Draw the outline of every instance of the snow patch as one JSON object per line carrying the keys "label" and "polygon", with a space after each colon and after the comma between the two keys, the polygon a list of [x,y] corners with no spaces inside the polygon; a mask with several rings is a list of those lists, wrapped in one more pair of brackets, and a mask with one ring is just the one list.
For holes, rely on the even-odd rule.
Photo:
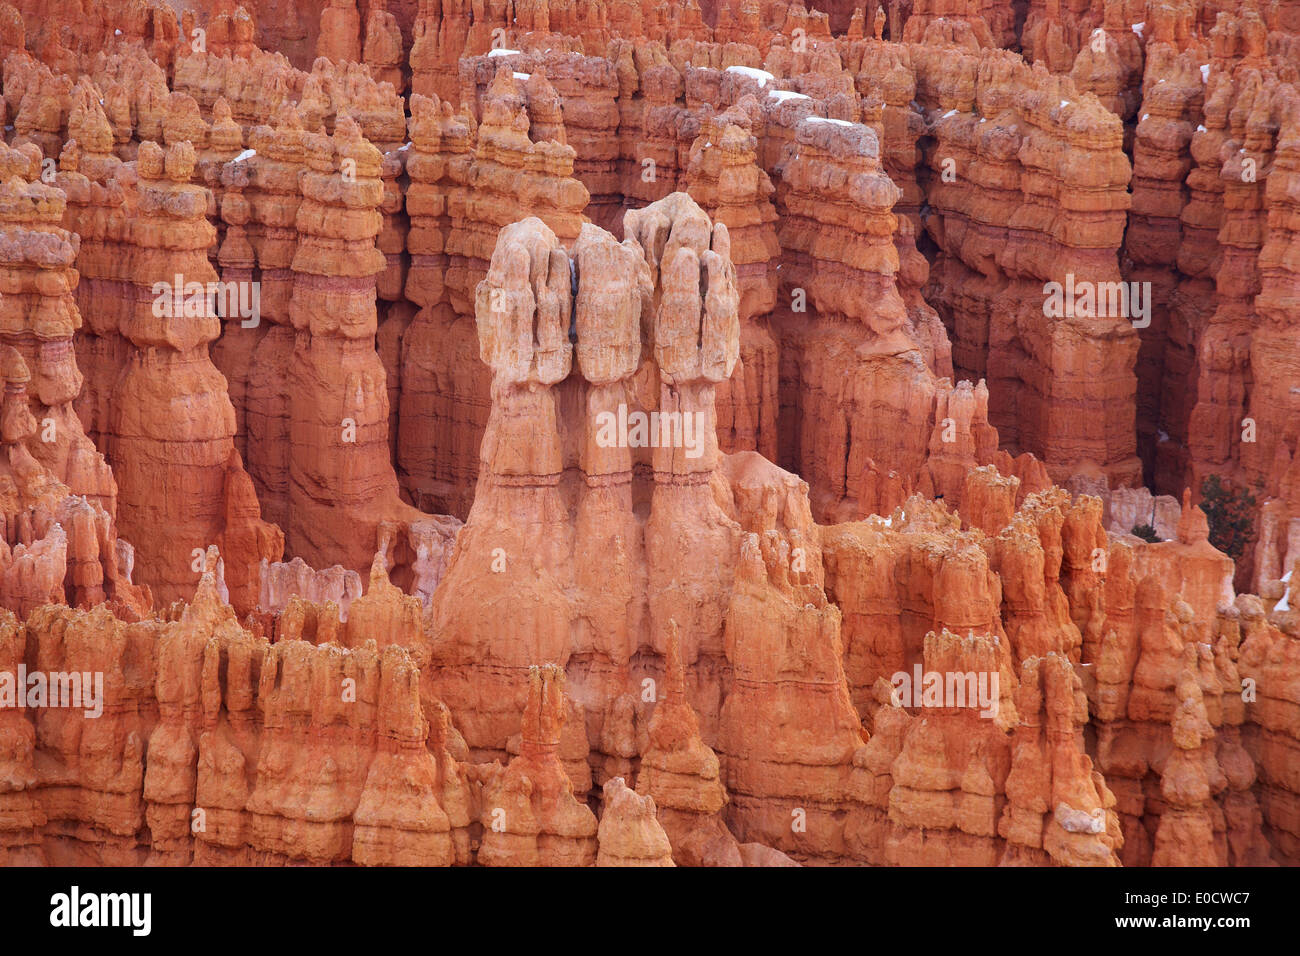
{"label": "snow patch", "polygon": [[521,51],[509,49],[494,49],[489,51],[487,55],[490,58],[498,56],[517,55],[521,54]]}
{"label": "snow patch", "polygon": [[1200,65],[1200,71],[1203,83],[1208,83],[1209,70],[1210,68],[1209,64]]}
{"label": "snow patch", "polygon": [[728,67],[726,71],[739,74],[756,80],[761,87],[770,82],[775,82],[775,78],[773,74],[763,70],[744,66],[734,65]]}
{"label": "snow patch", "polygon": [[956,115],[957,111],[954,109],[950,109],[947,113],[943,114],[941,118],[945,119]]}
{"label": "snow patch", "polygon": [[1198,132],[1207,132],[1206,126],[1202,125],[1198,125],[1197,129],[1195,130]]}
{"label": "snow patch", "polygon": [[246,149],[234,158],[231,162],[241,162],[250,159],[256,155],[256,151],[252,149]]}
{"label": "snow patch", "polygon": [[768,91],[769,97],[776,99],[779,103],[783,103],[789,100],[796,99],[809,99],[808,95],[792,91],[772,89]]}
{"label": "snow patch", "polygon": [[512,74],[514,79],[521,81],[526,81],[531,78],[531,74],[515,71],[514,70]]}
{"label": "snow patch", "polygon": [[1286,574],[1279,580],[1288,586],[1282,597],[1273,610],[1280,611],[1286,612],[1291,610],[1289,600],[1291,592],[1290,583],[1292,576],[1292,571],[1288,570]]}
{"label": "snow patch", "polygon": [[847,127],[855,125],[851,122],[839,119],[815,116],[811,116],[806,118],[808,122],[824,123]]}
{"label": "snow patch", "polygon": [[1145,26],[1145,22],[1140,22],[1131,25],[1132,30],[1139,38],[1143,38],[1143,33]]}

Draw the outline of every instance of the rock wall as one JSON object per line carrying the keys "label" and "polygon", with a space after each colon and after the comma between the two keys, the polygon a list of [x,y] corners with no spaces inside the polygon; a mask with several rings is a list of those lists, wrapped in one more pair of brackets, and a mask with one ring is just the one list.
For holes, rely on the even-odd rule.
{"label": "rock wall", "polygon": [[[917,0],[852,8],[841,3],[430,0],[204,3],[184,12],[121,0],[48,10],[0,3],[4,141],[0,151],[0,659],[0,862],[129,865],[1271,865],[1300,858],[1291,584],[1300,555],[1292,259],[1299,21],[1290,6]],[[1197,506],[1208,477],[1251,495],[1235,528]],[[50,677],[43,697],[5,681],[19,672]],[[90,699],[61,700],[76,673]]]}

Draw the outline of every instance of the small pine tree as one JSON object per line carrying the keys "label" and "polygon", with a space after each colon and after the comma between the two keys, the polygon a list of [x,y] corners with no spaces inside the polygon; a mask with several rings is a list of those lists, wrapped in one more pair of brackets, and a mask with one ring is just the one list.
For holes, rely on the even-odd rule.
{"label": "small pine tree", "polygon": [[1162,540],[1152,525],[1148,524],[1138,524],[1133,527],[1130,533],[1150,543],[1157,543]]}
{"label": "small pine tree", "polygon": [[1241,558],[1254,535],[1254,509],[1257,499],[1245,488],[1234,490],[1225,484],[1219,475],[1209,475],[1203,481],[1201,489],[1202,499],[1200,506],[1207,516],[1210,543],[1235,561]]}

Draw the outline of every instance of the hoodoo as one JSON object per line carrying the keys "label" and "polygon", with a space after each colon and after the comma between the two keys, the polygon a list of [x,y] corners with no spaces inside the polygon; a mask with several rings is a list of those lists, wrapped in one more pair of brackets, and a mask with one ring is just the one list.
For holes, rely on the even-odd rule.
{"label": "hoodoo", "polygon": [[1300,864],[1300,22],[1293,2],[879,0],[294,0],[0,0],[0,864],[486,866],[1266,866]]}

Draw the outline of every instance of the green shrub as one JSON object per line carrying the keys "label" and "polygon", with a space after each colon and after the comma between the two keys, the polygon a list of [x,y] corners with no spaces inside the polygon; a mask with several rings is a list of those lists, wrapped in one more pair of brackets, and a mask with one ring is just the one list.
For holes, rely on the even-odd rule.
{"label": "green shrub", "polygon": [[1210,543],[1235,561],[1241,558],[1254,535],[1254,509],[1257,499],[1246,489],[1232,489],[1217,475],[1209,475],[1203,480],[1201,491],[1203,499],[1199,505],[1207,516]]}
{"label": "green shrub", "polygon": [[1132,528],[1130,533],[1148,542],[1155,543],[1159,542],[1161,539],[1151,524],[1139,524]]}

